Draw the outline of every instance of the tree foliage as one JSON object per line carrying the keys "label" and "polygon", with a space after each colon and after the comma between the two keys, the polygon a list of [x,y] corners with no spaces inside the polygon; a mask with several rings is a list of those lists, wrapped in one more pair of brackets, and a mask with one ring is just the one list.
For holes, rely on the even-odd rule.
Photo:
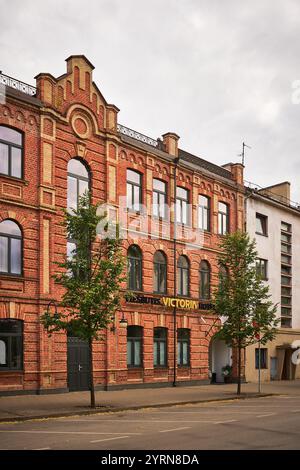
{"label": "tree foliage", "polygon": [[232,347],[244,348],[259,341],[264,345],[275,338],[277,332],[276,327],[279,321],[276,317],[277,306],[272,303],[268,285],[263,281],[256,268],[257,253],[255,240],[250,240],[249,234],[242,232],[235,232],[224,237],[220,245],[221,252],[218,257],[220,272],[219,284],[214,296],[215,312],[225,319],[217,335]]}
{"label": "tree foliage", "polygon": [[50,312],[45,312],[41,320],[50,335],[56,331],[64,330],[85,340],[100,339],[101,330],[105,329],[112,320],[116,311],[120,308],[121,298],[121,284],[124,279],[125,264],[121,249],[121,242],[117,232],[117,237],[113,238],[106,236],[99,240],[96,233],[97,225],[102,222],[106,214],[98,215],[98,205],[91,205],[88,193],[79,198],[77,210],[66,211],[63,224],[68,235],[68,239],[74,242],[76,247],[72,252],[70,256],[65,258],[63,262],[58,264],[60,271],[54,276],[56,282],[64,288],[64,292],[60,302],[58,312],[54,315]]}

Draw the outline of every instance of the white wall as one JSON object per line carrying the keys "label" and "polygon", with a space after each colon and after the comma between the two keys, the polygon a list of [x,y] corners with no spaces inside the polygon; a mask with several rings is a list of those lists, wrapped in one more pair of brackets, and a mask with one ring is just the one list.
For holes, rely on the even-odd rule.
{"label": "white wall", "polygon": [[[291,211],[272,204],[267,199],[259,200],[254,197],[247,198],[247,212],[246,216],[247,226],[247,230],[251,238],[255,238],[257,242],[258,257],[268,260],[268,282],[273,303],[278,303],[278,317],[280,317],[281,287],[281,221],[292,224],[292,328],[300,329],[300,215],[295,214]],[[256,212],[268,217],[268,237],[256,233]]]}

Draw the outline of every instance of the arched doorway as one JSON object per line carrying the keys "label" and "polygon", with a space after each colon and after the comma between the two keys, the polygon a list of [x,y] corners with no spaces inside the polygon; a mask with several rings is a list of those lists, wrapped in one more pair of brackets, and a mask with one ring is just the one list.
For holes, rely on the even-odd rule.
{"label": "arched doorway", "polygon": [[220,383],[224,382],[224,377],[222,373],[222,368],[228,365],[232,366],[232,349],[226,345],[225,341],[217,338],[213,337],[211,341],[209,350],[210,354],[210,370],[212,374],[212,383]]}

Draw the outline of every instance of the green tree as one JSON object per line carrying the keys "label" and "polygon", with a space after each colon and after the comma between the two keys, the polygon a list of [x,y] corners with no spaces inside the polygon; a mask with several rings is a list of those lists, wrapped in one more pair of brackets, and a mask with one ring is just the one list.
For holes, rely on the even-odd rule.
{"label": "green tree", "polygon": [[239,231],[225,236],[220,243],[221,252],[218,257],[219,271],[219,284],[214,294],[214,312],[223,317],[224,321],[216,335],[220,339],[224,340],[227,345],[237,350],[238,356],[237,394],[241,394],[241,366],[242,350],[248,346],[259,341],[264,345],[275,338],[277,332],[276,327],[278,323],[276,316],[277,307],[270,299],[269,288],[258,273],[256,267],[257,253],[255,240],[250,240],[249,234]]}
{"label": "green tree", "polygon": [[[113,320],[115,313],[120,307],[122,295],[121,290],[121,284],[124,279],[125,262],[121,249],[121,241],[116,227],[116,237],[109,237],[108,226],[105,222],[106,213],[98,215],[99,205],[93,205],[90,201],[90,197],[88,193],[79,198],[77,210],[65,211],[63,224],[70,240],[74,241],[76,247],[72,252],[70,257],[66,256],[63,262],[58,264],[61,269],[54,277],[56,282],[64,288],[62,297],[58,305],[57,313],[53,315],[48,311],[41,317],[41,321],[50,335],[55,332],[63,330],[69,332],[88,342],[90,354],[90,389],[91,407],[95,409],[95,396],[93,372],[93,341],[101,339],[103,332]],[[104,234],[101,238],[97,237],[97,224],[104,224]]]}

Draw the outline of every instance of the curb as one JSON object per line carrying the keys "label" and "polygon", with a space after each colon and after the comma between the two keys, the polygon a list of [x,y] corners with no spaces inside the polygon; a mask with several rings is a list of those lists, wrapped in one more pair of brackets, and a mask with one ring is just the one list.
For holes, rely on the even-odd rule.
{"label": "curb", "polygon": [[110,407],[106,407],[95,409],[89,409],[82,411],[77,411],[54,414],[46,414],[31,416],[17,416],[13,418],[0,418],[0,424],[10,423],[50,419],[61,418],[73,416],[93,415],[107,413],[115,413],[127,411],[135,411],[143,409],[162,408],[184,405],[230,401],[236,401],[257,398],[263,398],[273,396],[279,396],[282,394],[270,393],[264,393],[262,394],[255,394],[247,395],[247,394],[239,396],[234,395],[230,397],[216,398],[201,400],[194,400],[177,402],[154,404],[149,404],[134,406],[123,407],[121,406],[116,408]]}

